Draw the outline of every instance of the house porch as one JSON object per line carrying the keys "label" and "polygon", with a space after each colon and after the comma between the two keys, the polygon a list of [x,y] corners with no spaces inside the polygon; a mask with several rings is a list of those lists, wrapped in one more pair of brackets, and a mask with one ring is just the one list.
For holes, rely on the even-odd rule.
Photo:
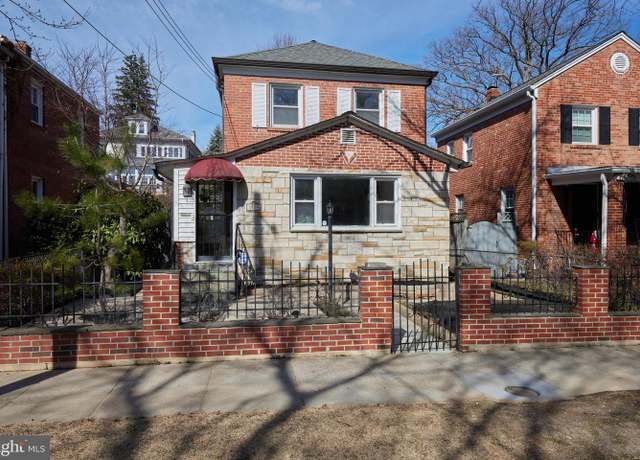
{"label": "house porch", "polygon": [[587,167],[565,167],[561,168],[549,168],[546,176],[560,211],[554,218],[552,224],[539,229],[540,240],[553,243],[562,250],[570,250],[577,246],[590,246],[604,254],[608,251],[617,251],[631,245],[637,245],[640,238],[640,168],[622,167],[591,168]]}

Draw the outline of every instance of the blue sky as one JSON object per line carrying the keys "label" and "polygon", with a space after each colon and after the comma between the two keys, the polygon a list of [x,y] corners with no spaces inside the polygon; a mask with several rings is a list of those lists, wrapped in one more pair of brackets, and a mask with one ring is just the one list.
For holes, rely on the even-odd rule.
{"label": "blue sky", "polygon": [[[440,1],[436,0],[228,0],[162,0],[191,41],[210,65],[210,56],[222,56],[252,51],[268,43],[275,33],[288,32],[301,41],[315,40],[411,64],[421,64],[428,43],[447,35],[454,28],[464,25],[473,4],[471,0]],[[217,113],[221,112],[219,98],[213,83],[189,60],[176,42],[171,38],[143,0],[67,0],[80,11],[88,12],[88,19],[126,52],[156,40],[164,55],[165,62],[170,71],[166,83],[191,99]],[[214,126],[220,123],[219,117],[203,112],[165,91],[162,97],[161,124],[185,133],[196,129],[199,147],[204,147]],[[99,37],[88,25],[84,24],[75,29],[56,31],[39,27],[33,29],[49,40],[37,39],[35,45],[45,50],[56,48],[58,39],[77,47],[98,43]],[[32,0],[48,15],[72,17],[74,13],[60,0]],[[637,21],[628,31],[635,36],[639,26]],[[7,29],[2,34],[10,35]]]}

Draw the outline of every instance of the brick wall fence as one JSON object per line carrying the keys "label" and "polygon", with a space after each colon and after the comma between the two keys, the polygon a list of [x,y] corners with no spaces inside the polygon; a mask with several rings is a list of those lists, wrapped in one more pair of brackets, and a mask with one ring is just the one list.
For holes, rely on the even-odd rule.
{"label": "brick wall fence", "polygon": [[97,328],[19,331],[5,330],[0,335],[0,370],[41,369],[60,367],[86,367],[221,359],[261,355],[265,357],[303,353],[389,352],[391,345],[392,321],[392,290],[393,274],[391,268],[379,265],[368,265],[360,270],[360,318],[348,320],[331,319],[266,321],[261,324],[234,325],[218,327],[187,327],[180,324],[180,276],[178,271],[161,271],[145,272],[143,279],[143,323],[141,328],[126,328],[103,330]]}
{"label": "brick wall fence", "polygon": [[563,314],[543,314],[517,315],[495,314],[491,313],[491,286],[490,269],[483,267],[471,267],[461,268],[458,273],[459,348],[463,351],[467,351],[506,345],[561,345],[581,343],[640,343],[640,314],[613,314],[608,311],[609,270],[605,267],[595,266],[579,266],[572,269],[577,284],[575,304],[571,312]]}

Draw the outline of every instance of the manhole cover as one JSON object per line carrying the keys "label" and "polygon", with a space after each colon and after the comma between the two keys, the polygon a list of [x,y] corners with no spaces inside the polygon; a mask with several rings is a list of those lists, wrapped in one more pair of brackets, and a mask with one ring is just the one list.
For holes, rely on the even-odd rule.
{"label": "manhole cover", "polygon": [[531,388],[522,386],[505,386],[505,391],[516,396],[530,398],[535,398],[541,395],[539,392]]}

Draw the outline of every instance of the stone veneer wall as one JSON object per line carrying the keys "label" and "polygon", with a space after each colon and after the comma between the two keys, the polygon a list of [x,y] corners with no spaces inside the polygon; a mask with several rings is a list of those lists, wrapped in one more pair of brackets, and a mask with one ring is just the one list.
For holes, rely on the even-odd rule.
{"label": "stone veneer wall", "polygon": [[[382,262],[394,266],[412,262],[420,258],[427,258],[438,263],[448,264],[449,240],[449,214],[447,198],[447,176],[445,172],[432,172],[359,170],[356,174],[369,175],[400,175],[402,231],[336,232],[334,236],[334,263],[337,268],[355,269],[368,261]],[[303,173],[344,174],[345,170],[335,169],[312,170],[303,168],[278,168],[270,166],[241,166],[247,183],[238,185],[236,217],[252,258],[267,264],[272,260],[326,266],[327,260],[327,233],[323,231],[291,231],[290,226],[290,187],[291,175]]]}

